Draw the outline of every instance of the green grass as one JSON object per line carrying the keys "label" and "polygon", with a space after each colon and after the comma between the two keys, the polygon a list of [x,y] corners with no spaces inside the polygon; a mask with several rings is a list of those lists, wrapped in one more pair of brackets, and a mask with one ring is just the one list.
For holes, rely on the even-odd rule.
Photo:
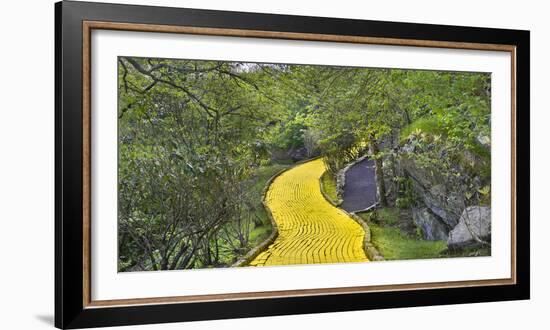
{"label": "green grass", "polygon": [[401,232],[399,228],[389,227],[383,227],[372,224],[368,224],[371,230],[372,240],[373,243],[386,260],[424,259],[436,258],[440,257],[442,251],[446,249],[446,241],[434,241],[420,240],[408,237]]}
{"label": "green grass", "polygon": [[378,221],[383,224],[388,225],[393,225],[397,224],[400,215],[399,213],[399,209],[397,208],[382,208],[384,209],[380,209],[376,210],[377,218]]}
{"label": "green grass", "polygon": [[357,214],[367,221],[371,232],[371,241],[378,250],[383,256],[385,260],[427,259],[441,257],[443,251],[447,249],[446,241],[432,241],[424,240],[408,236],[396,227],[391,227],[399,222],[399,210],[394,208],[384,208],[376,211],[377,215],[376,222],[371,221],[372,212]]}
{"label": "green grass", "polygon": [[329,171],[325,171],[321,177],[321,188],[325,194],[327,196],[332,200],[334,204],[337,204],[339,199],[337,194],[336,181],[334,177]]}
{"label": "green grass", "polygon": [[269,179],[278,172],[291,166],[286,164],[274,164],[272,165],[259,167],[256,171],[254,178],[255,181],[252,189],[254,196],[257,196],[254,201],[254,205],[256,212],[256,216],[261,219],[262,225],[254,227],[250,233],[250,245],[254,246],[260,243],[270,235],[272,228],[272,224],[262,203],[262,193]]}

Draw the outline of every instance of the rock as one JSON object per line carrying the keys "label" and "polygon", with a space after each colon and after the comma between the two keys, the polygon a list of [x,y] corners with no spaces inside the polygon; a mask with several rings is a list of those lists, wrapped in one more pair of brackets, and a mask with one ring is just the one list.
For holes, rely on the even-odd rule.
{"label": "rock", "polygon": [[449,228],[438,216],[434,214],[427,208],[413,208],[412,213],[414,222],[418,227],[422,229],[423,238],[427,240],[447,240],[448,236]]}
{"label": "rock", "polygon": [[480,135],[482,134],[478,135],[476,139],[478,143],[479,143],[484,147],[489,150],[490,150],[491,146],[491,141],[490,137],[486,135]]}
{"label": "rock", "polygon": [[302,147],[302,148],[295,149],[290,151],[289,154],[290,158],[294,161],[300,161],[305,159],[308,158],[308,152],[306,148]]}
{"label": "rock", "polygon": [[447,244],[449,248],[462,248],[468,246],[472,246],[481,244],[474,238],[474,236],[484,241],[490,241],[491,231],[491,211],[490,207],[482,206],[471,206],[464,210],[461,216],[458,224],[449,234]]}
{"label": "rock", "polygon": [[413,153],[415,150],[415,148],[413,144],[411,144],[407,143],[401,147],[401,152],[404,153]]}
{"label": "rock", "polygon": [[463,202],[459,195],[453,192],[448,192],[444,185],[439,184],[421,192],[422,199],[427,207],[451,228],[455,227],[458,223],[459,215],[461,214]]}
{"label": "rock", "polygon": [[453,191],[457,187],[449,187],[441,176],[435,171],[428,169],[422,168],[416,164],[413,160],[406,156],[401,158],[400,163],[403,169],[413,180],[413,189],[420,200],[431,212],[437,216],[446,224],[448,228],[452,228],[456,226],[463,209],[464,202],[458,193]]}

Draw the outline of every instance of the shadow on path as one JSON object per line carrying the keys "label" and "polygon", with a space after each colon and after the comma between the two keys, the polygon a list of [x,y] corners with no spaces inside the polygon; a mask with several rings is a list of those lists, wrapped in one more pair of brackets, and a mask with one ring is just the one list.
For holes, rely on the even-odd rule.
{"label": "shadow on path", "polygon": [[40,321],[48,325],[53,327],[54,325],[54,316],[50,314],[42,314],[40,315],[35,315],[35,318]]}
{"label": "shadow on path", "polygon": [[340,207],[349,212],[353,212],[363,210],[373,205],[377,202],[376,182],[375,178],[374,161],[367,158],[352,166],[346,173],[346,174],[343,198],[343,202]]}

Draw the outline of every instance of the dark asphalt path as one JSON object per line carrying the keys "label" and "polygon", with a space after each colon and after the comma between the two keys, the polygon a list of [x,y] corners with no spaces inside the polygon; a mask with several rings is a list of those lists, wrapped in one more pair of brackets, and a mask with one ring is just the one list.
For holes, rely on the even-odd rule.
{"label": "dark asphalt path", "polygon": [[363,210],[373,205],[377,202],[376,182],[375,178],[374,161],[367,158],[354,165],[346,172],[346,176],[344,190],[343,201],[341,208],[349,212],[353,212]]}

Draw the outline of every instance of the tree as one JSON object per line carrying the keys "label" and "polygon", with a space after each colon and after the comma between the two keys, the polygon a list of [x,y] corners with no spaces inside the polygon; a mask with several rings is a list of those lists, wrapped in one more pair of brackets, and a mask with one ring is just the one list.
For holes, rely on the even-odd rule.
{"label": "tree", "polygon": [[119,58],[120,79],[119,128],[119,237],[121,268],[164,269],[178,269],[218,264],[220,260],[220,231],[226,233],[235,228],[241,246],[247,244],[247,233],[242,232],[251,220],[250,197],[245,193],[252,166],[262,159],[262,149],[257,147],[265,122],[269,116],[268,97],[261,94],[252,79],[257,73],[237,63],[127,58]]}

